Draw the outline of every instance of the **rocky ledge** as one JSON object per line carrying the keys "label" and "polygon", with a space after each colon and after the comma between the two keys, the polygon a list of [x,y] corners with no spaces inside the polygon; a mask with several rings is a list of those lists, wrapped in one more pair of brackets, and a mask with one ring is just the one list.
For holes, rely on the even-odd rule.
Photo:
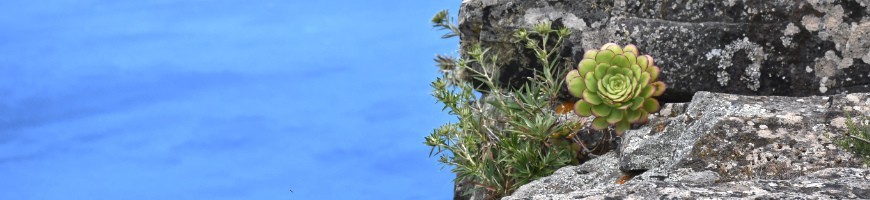
{"label": "rocky ledge", "polygon": [[[846,111],[855,116],[870,116],[870,92],[870,74],[870,0],[534,0],[464,0],[460,8],[459,23],[462,49],[478,44],[500,54],[501,82],[511,85],[518,85],[540,67],[533,53],[511,39],[514,31],[547,21],[570,30],[560,55],[567,68],[577,64],[586,49],[594,49],[606,43],[636,44],[642,53],[652,55],[662,70],[660,77],[669,87],[660,99],[664,108],[646,124],[627,132],[612,151],[577,166],[564,167],[552,175],[523,186],[506,199],[656,199],[667,198],[870,199],[870,170],[860,159],[834,143],[846,132]],[[590,141],[596,141],[607,132],[585,132]]]}
{"label": "rocky ledge", "polygon": [[539,66],[533,54],[522,45],[512,41],[512,33],[521,28],[530,28],[541,22],[553,22],[556,26],[568,28],[572,34],[566,40],[561,56],[567,63],[579,61],[585,50],[597,48],[606,43],[636,44],[644,54],[652,54],[662,71],[661,79],[668,84],[668,91],[659,99],[665,102],[687,102],[696,91],[706,91],[750,95],[804,96],[837,94],[855,92],[870,92],[870,5],[870,0],[612,0],[464,0],[460,9],[459,18],[461,45],[465,48],[476,43],[502,53],[503,81],[517,86]]}
{"label": "rocky ledge", "polygon": [[523,186],[506,199],[616,199],[681,198],[846,199],[870,199],[870,169],[858,158],[833,143],[845,133],[845,111],[855,115],[870,116],[870,93],[803,97],[749,96],[719,93],[697,92],[689,103],[666,104],[660,113],[653,116],[649,124],[627,132],[618,149],[578,166],[564,167],[553,174]]}

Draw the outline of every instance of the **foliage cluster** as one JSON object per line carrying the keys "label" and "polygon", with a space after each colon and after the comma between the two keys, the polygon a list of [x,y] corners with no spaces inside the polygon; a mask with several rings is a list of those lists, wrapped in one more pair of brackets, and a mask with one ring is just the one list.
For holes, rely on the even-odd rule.
{"label": "foliage cluster", "polygon": [[837,140],[836,143],[842,147],[850,150],[858,156],[864,159],[865,164],[870,165],[870,117],[866,116],[863,117],[856,122],[848,112],[846,112],[847,118],[846,123],[847,131],[844,138]]}
{"label": "foliage cluster", "polygon": [[[525,43],[526,47],[534,52],[543,69],[537,70],[524,86],[517,88],[511,88],[499,83],[498,54],[478,45],[472,45],[460,58],[438,55],[435,60],[440,68],[441,76],[431,83],[434,98],[444,105],[443,110],[456,117],[457,121],[445,124],[425,138],[425,144],[433,148],[429,156],[439,156],[441,163],[453,167],[452,171],[457,174],[456,183],[468,182],[474,185],[475,190],[484,190],[488,198],[498,198],[510,194],[520,186],[540,177],[552,174],[557,169],[566,165],[579,162],[577,158],[584,148],[573,133],[583,124],[564,119],[553,108],[561,103],[557,98],[564,85],[562,78],[567,73],[558,56],[563,40],[570,32],[566,29],[554,29],[550,23],[542,23],[529,30],[519,30],[512,41]],[[458,30],[446,11],[441,11],[432,19],[433,27],[450,31],[444,38],[458,36]],[[470,80],[475,80],[483,84],[476,87]]]}

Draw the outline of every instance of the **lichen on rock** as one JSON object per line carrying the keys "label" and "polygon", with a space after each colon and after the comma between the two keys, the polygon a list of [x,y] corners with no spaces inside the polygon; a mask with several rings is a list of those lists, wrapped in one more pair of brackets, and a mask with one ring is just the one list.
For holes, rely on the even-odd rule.
{"label": "lichen on rock", "polygon": [[[566,170],[586,169],[583,173],[575,174],[558,173],[523,186],[507,199],[535,199],[628,198],[632,197],[655,198],[826,198],[870,198],[870,193],[863,192],[870,190],[870,169],[863,165],[859,158],[833,144],[833,139],[841,131],[845,130],[843,109],[847,107],[870,106],[870,93],[860,93],[845,95],[806,97],[781,97],[747,96],[717,93],[698,92],[690,103],[667,104],[668,115],[659,115],[652,118],[649,126],[627,132],[622,145],[613,158],[609,155],[591,161],[579,166],[562,168]],[[622,185],[615,184],[621,176],[615,174],[632,174],[633,178]],[[863,110],[855,114],[870,115],[870,110]],[[588,176],[598,177],[593,184]],[[825,190],[811,189],[822,185]],[[559,190],[549,190],[545,188],[567,188]]]}
{"label": "lichen on rock", "polygon": [[[572,33],[565,43],[563,58],[577,63],[585,50],[606,43],[630,43],[649,48],[645,50],[664,64],[662,80],[672,87],[660,98],[664,102],[687,102],[697,90],[750,95],[804,96],[858,92],[870,92],[870,77],[870,19],[866,0],[821,1],[815,0],[726,1],[710,0],[678,1],[629,1],[625,0],[605,1],[583,0],[524,1],[518,0],[470,0],[462,4],[460,16],[463,46],[477,41],[486,46],[511,46],[504,41],[514,30],[530,27],[541,20],[553,20],[555,24],[569,28]],[[517,74],[503,80],[507,84],[522,85],[529,70],[524,69],[540,67],[529,60],[534,58],[530,52],[522,51],[522,45],[514,45],[517,55],[506,58],[505,74]],[[751,44],[746,48],[732,48],[737,50],[727,59],[726,45]]]}
{"label": "lichen on rock", "polygon": [[578,166],[565,167],[554,174],[523,186],[507,199],[706,198],[771,198],[870,199],[870,170],[853,154],[834,144],[847,128],[845,112],[870,116],[870,81],[870,0],[780,0],[758,1],[739,0],[643,1],[556,0],[542,1],[504,0],[463,0],[460,15],[461,45],[479,44],[511,50],[514,56],[505,56],[502,84],[522,85],[531,70],[542,67],[533,62],[534,54],[523,50],[523,46],[506,40],[515,30],[532,27],[544,19],[572,31],[563,46],[560,58],[576,65],[583,57],[585,51],[606,43],[636,44],[661,63],[661,79],[669,88],[659,99],[663,104],[662,110],[645,125],[636,125],[622,137],[616,150]]}

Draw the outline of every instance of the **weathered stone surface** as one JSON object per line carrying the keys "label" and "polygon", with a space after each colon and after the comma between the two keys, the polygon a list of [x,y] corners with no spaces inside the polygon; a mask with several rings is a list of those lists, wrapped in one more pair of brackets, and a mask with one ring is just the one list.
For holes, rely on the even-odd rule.
{"label": "weathered stone surface", "polygon": [[[668,104],[645,125],[625,133],[620,150],[592,160],[579,166],[562,168],[554,175],[523,186],[507,199],[550,199],[607,198],[687,198],[691,197],[712,198],[870,198],[870,170],[856,157],[832,143],[833,138],[841,137],[845,129],[844,111],[857,115],[870,116],[870,93],[859,93],[842,95],[801,97],[747,96],[720,93],[698,92],[690,103]],[[637,175],[622,185],[615,184],[622,175]]]}
{"label": "weathered stone surface", "polygon": [[661,78],[670,87],[662,98],[663,102],[686,102],[698,91],[707,91],[751,95],[805,96],[870,91],[870,5],[870,0],[727,0],[703,0],[645,1],[623,0],[606,1],[592,0],[558,0],[536,1],[512,0],[464,0],[460,10],[461,45],[466,46],[477,42],[496,51],[513,55],[501,56],[504,67],[502,81],[518,84],[538,66],[533,55],[520,44],[511,42],[511,33],[520,28],[528,28],[542,21],[553,21],[557,25],[569,28],[573,34],[566,41],[562,56],[569,61],[578,61],[586,49],[597,48],[609,42],[638,44],[642,52],[652,55],[663,71]]}
{"label": "weathered stone surface", "polygon": [[[853,102],[844,99],[848,96],[857,101],[863,106],[870,105],[870,99],[864,94],[855,94],[831,96],[796,97],[744,96],[703,92],[698,92],[684,114],[652,123],[639,130],[631,131],[626,134],[623,143],[620,167],[623,171],[636,170],[646,170],[658,168],[689,168],[695,171],[711,170],[719,173],[723,181],[748,180],[753,178],[774,179],[787,179],[808,172],[831,167],[855,167],[861,164],[833,144],[831,140],[839,131],[838,127],[832,127],[834,120],[844,116],[841,107]],[[856,112],[852,114],[870,115],[870,112]],[[831,101],[836,101],[838,106],[834,107]]]}
{"label": "weathered stone surface", "polygon": [[622,176],[618,168],[618,157],[615,152],[611,152],[578,166],[569,166],[561,168],[555,172],[552,176],[545,177],[523,186],[514,193],[513,196],[531,196],[539,194],[557,193],[555,194],[568,193],[589,188],[611,186],[615,185],[615,180]]}
{"label": "weathered stone surface", "polygon": [[584,190],[578,190],[567,193],[536,194],[525,196],[510,196],[502,199],[638,199],[770,199],[870,199],[870,170],[855,168],[830,168],[811,173],[791,180],[762,180],[740,181],[717,183],[703,183],[662,180],[629,181],[623,185],[593,188]]}

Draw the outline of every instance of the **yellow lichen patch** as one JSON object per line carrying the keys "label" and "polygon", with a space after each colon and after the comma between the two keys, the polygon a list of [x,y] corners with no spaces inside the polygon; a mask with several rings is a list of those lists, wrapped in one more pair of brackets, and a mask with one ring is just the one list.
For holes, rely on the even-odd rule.
{"label": "yellow lichen patch", "polygon": [[622,184],[623,184],[632,178],[632,176],[626,175],[623,176],[619,179],[618,179],[616,183],[621,185]]}
{"label": "yellow lichen patch", "polygon": [[565,114],[569,113],[573,110],[575,102],[576,101],[572,101],[568,100],[570,101],[564,101],[559,105],[556,108],[556,112],[560,114]]}

